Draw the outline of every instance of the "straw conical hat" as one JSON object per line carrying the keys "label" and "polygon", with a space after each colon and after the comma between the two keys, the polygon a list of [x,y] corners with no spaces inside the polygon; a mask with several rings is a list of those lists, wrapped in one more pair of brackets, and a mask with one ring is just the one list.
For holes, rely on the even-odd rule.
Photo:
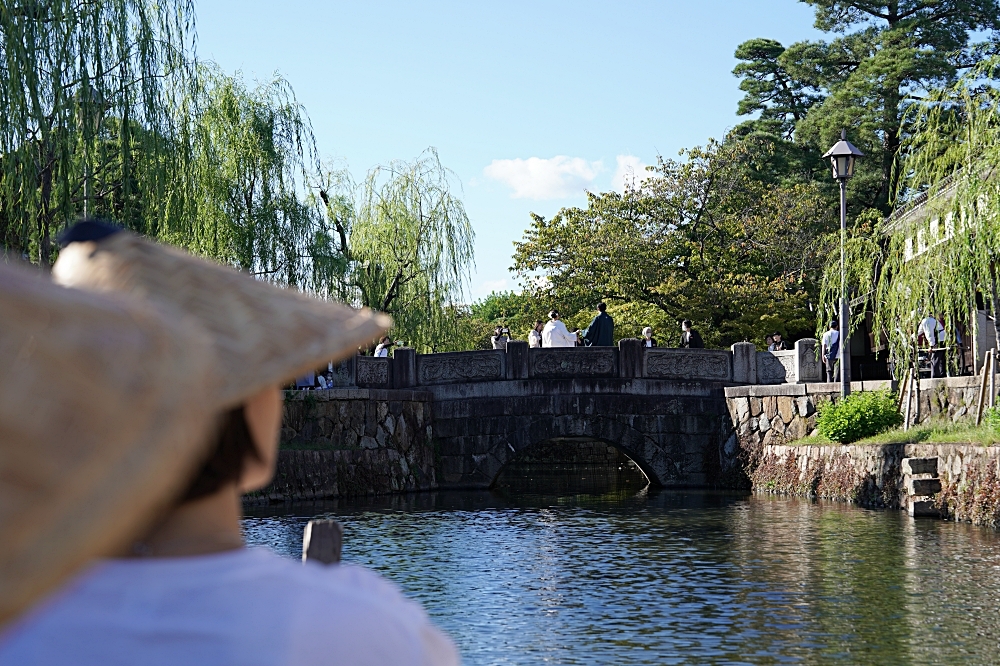
{"label": "straw conical hat", "polygon": [[204,457],[215,425],[215,411],[210,408],[211,377],[217,373],[209,335],[190,319],[168,319],[148,305],[121,295],[112,297],[54,285],[44,274],[0,264],[0,624],[10,619],[95,556],[115,554],[171,502]]}
{"label": "straw conical hat", "polygon": [[283,383],[332,360],[342,359],[379,336],[392,324],[384,315],[306,296],[298,292],[264,283],[237,271],[121,230],[111,230],[110,234],[98,239],[70,242],[61,252],[52,272],[55,281],[69,286],[106,291],[124,291],[194,316],[213,336],[223,373],[218,387],[219,403],[225,407],[236,405],[265,387]]}

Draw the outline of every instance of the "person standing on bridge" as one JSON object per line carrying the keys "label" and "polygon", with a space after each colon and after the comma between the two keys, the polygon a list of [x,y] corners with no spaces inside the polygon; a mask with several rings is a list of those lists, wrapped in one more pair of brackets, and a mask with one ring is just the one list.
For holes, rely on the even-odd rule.
{"label": "person standing on bridge", "polygon": [[554,310],[549,313],[550,320],[544,327],[541,334],[542,346],[547,348],[560,347],[575,347],[577,342],[577,336],[569,331],[561,320],[558,311]]}
{"label": "person standing on bridge", "polygon": [[828,383],[834,382],[839,374],[839,324],[837,320],[831,320],[828,331],[822,336],[821,343],[821,352],[826,372],[826,379]]}
{"label": "person standing on bridge", "polygon": [[588,327],[582,333],[582,339],[587,346],[614,346],[614,322],[611,316],[606,313],[606,303],[600,302],[597,307],[598,313],[593,319]]}
{"label": "person standing on bridge", "polygon": [[692,328],[692,323],[689,319],[682,322],[681,348],[696,349],[705,348],[701,337],[697,330]]}
{"label": "person standing on bridge", "polygon": [[658,346],[655,339],[653,336],[653,329],[647,325],[642,331],[642,342],[644,347],[649,348],[654,348]]}
{"label": "person standing on bridge", "polygon": [[541,333],[543,329],[543,322],[540,320],[536,320],[532,329],[528,335],[529,348],[540,348],[542,345],[542,338]]}

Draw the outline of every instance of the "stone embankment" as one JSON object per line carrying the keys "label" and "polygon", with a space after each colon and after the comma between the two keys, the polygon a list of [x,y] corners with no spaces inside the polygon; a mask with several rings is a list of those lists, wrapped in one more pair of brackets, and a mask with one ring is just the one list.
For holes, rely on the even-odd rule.
{"label": "stone embankment", "polygon": [[360,389],[355,388],[312,391],[286,391],[281,442],[275,479],[269,487],[247,496],[245,500],[250,503],[323,499],[433,489],[437,487],[431,418],[431,395],[419,391]]}
{"label": "stone embankment", "polygon": [[[727,387],[726,391],[733,432],[720,454],[722,464],[736,484],[750,485],[753,491],[808,496],[853,502],[865,507],[915,510],[926,514],[931,511],[949,519],[996,527],[1000,526],[1000,448],[969,444],[915,443],[910,444],[797,446],[794,441],[814,432],[818,410],[839,397],[839,384],[810,384],[800,385]],[[979,380],[976,376],[929,380],[922,380],[911,401],[911,418],[916,424],[937,421],[963,422],[973,420]],[[852,391],[895,389],[889,382],[852,383]],[[916,464],[903,461],[921,460],[919,470]]]}

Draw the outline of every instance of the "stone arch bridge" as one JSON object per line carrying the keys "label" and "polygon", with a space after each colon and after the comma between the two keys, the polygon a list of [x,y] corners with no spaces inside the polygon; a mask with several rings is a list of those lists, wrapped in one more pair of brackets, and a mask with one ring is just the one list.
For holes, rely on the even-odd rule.
{"label": "stone arch bridge", "polygon": [[[797,383],[820,380],[814,340],[800,340],[793,351],[759,353],[751,343],[739,343],[730,350],[700,350],[644,348],[639,340],[622,340],[618,348],[529,349],[525,342],[508,342],[507,349],[419,355],[406,348],[397,349],[391,358],[356,357],[338,366],[332,394],[351,388],[350,393],[400,408],[401,400],[424,401],[429,419],[434,461],[435,486],[441,488],[490,488],[506,464],[540,444],[557,439],[597,440],[614,446],[635,462],[654,486],[703,486],[716,482],[721,455],[733,432],[723,389],[736,385]],[[385,407],[385,417],[393,421],[393,437],[400,426],[415,429]],[[376,424],[367,423],[368,441],[389,436]]]}

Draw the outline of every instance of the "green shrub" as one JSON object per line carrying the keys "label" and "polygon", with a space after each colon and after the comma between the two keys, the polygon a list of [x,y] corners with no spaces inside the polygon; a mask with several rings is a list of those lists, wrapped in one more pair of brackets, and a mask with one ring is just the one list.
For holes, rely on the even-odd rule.
{"label": "green shrub", "polygon": [[888,391],[854,393],[844,399],[821,408],[817,421],[817,427],[820,433],[831,440],[843,443],[849,443],[875,435],[898,426],[902,423],[902,417],[897,409],[895,396]]}
{"label": "green shrub", "polygon": [[984,410],[982,418],[982,424],[986,427],[996,432],[1000,432],[1000,407],[993,407]]}

